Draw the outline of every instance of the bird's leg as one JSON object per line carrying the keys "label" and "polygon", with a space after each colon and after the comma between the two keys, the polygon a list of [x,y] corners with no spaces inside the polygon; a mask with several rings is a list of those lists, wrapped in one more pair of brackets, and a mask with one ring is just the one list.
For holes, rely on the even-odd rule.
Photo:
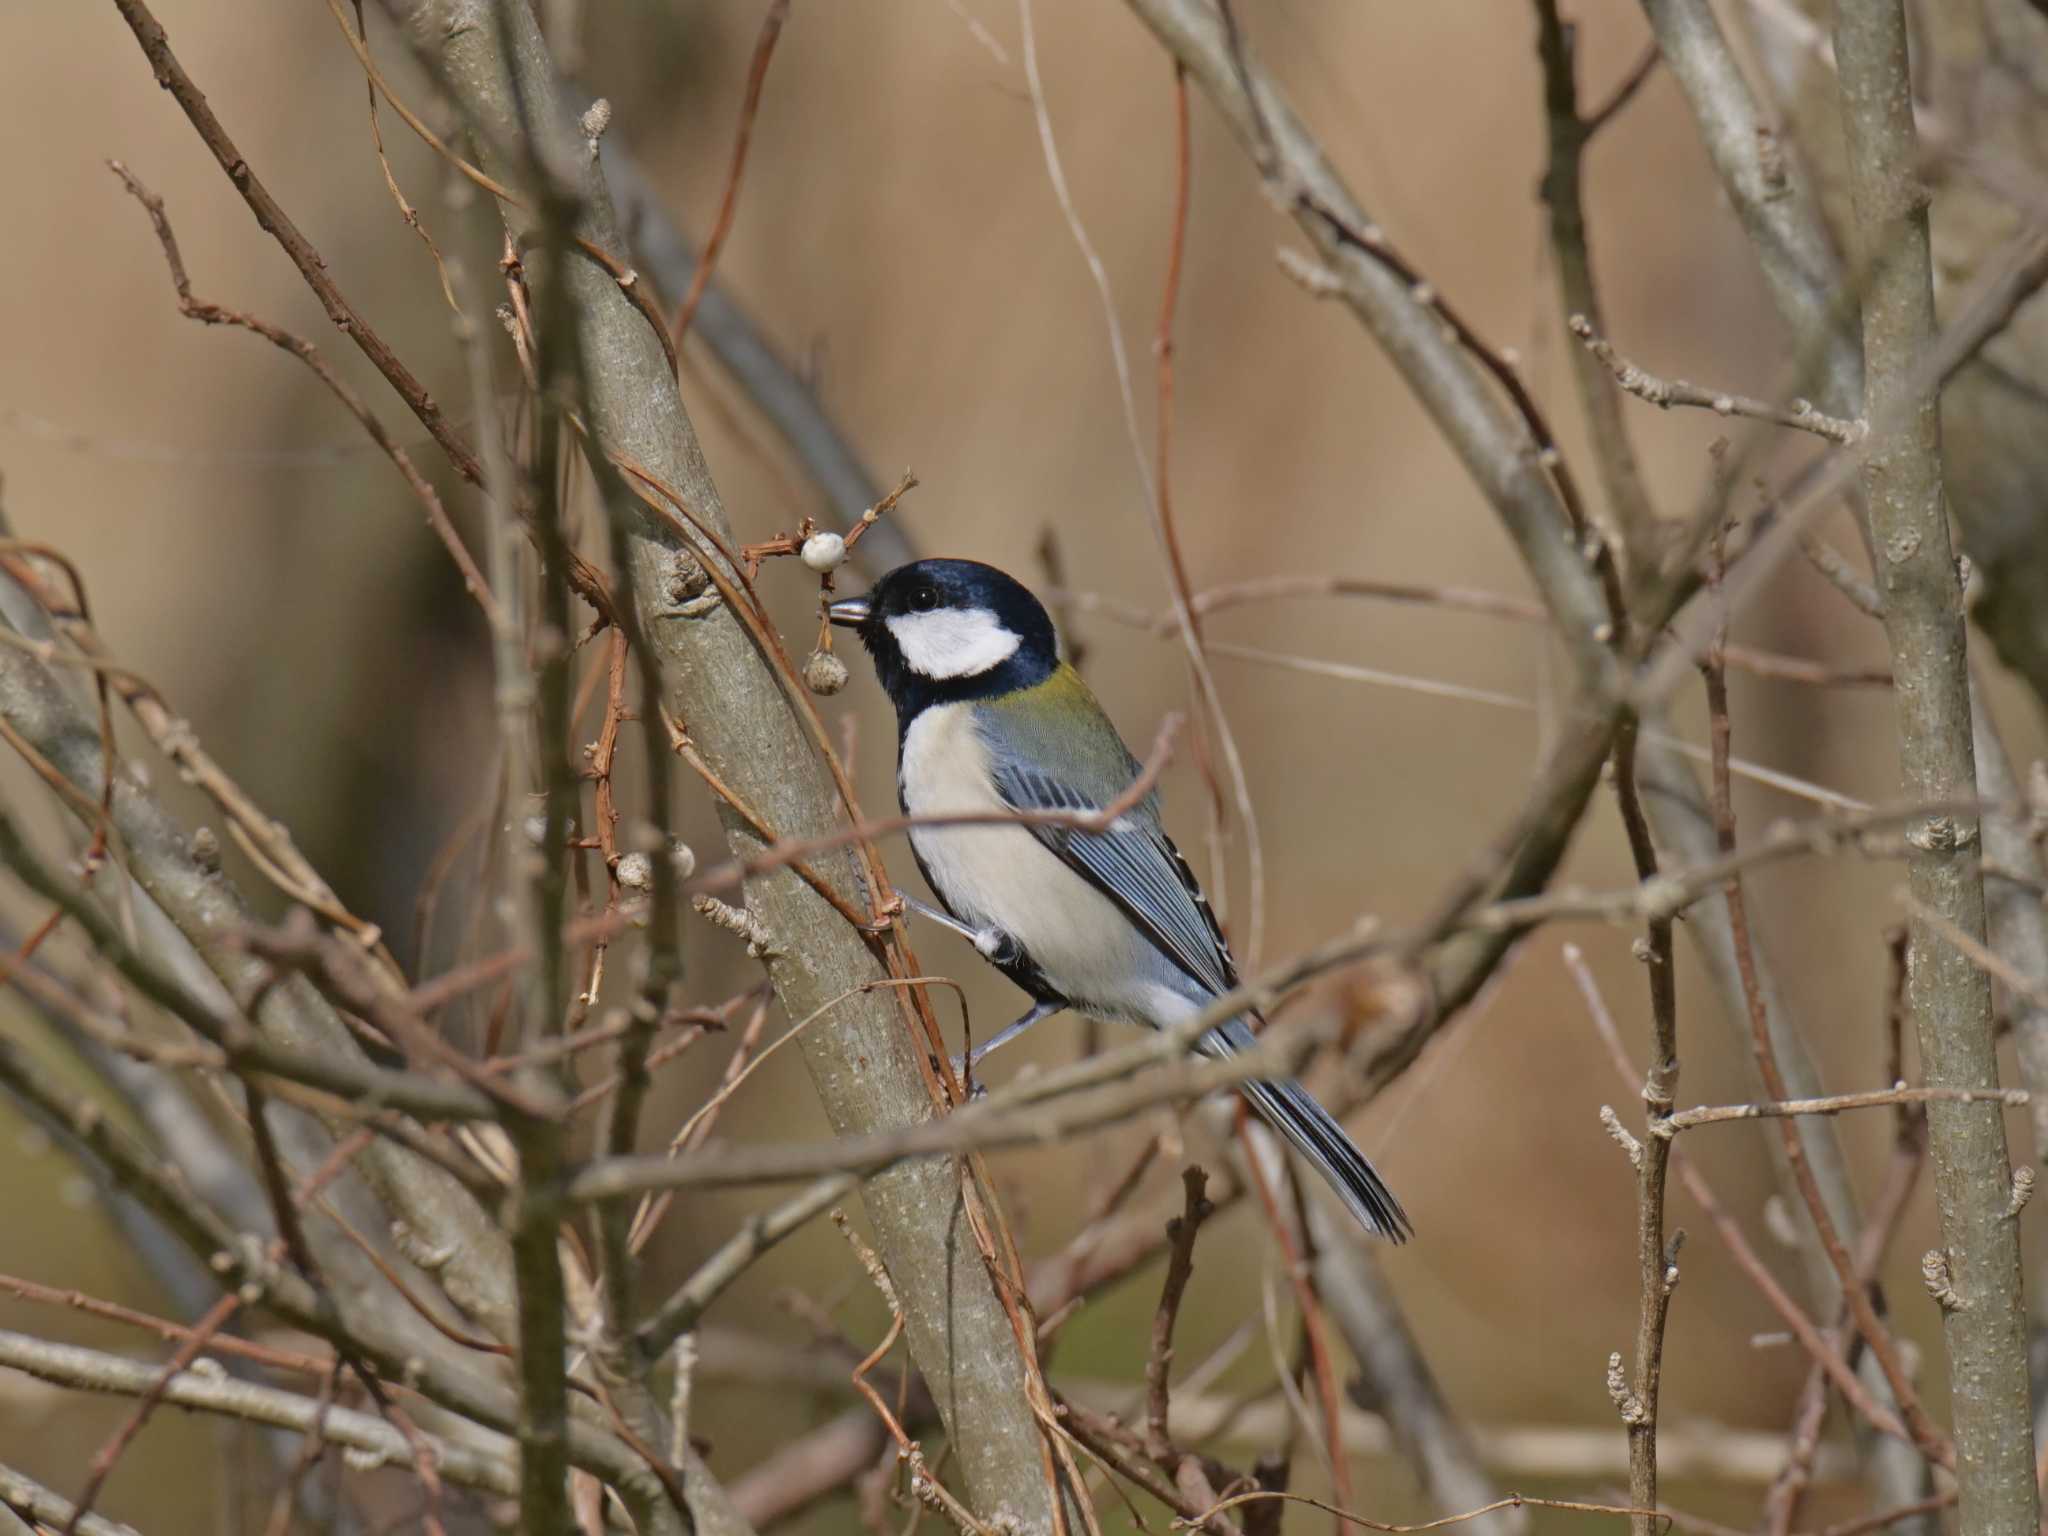
{"label": "bird's leg", "polygon": [[963,923],[948,913],[919,899],[899,891],[898,896],[908,910],[947,929],[956,933],[981,947],[985,939],[985,932]]}
{"label": "bird's leg", "polygon": [[1036,1002],[1027,1013],[964,1056],[952,1058],[956,1074],[963,1075],[998,1048],[1019,1036],[1036,1023],[1061,1011],[1065,1007],[1064,1002]]}

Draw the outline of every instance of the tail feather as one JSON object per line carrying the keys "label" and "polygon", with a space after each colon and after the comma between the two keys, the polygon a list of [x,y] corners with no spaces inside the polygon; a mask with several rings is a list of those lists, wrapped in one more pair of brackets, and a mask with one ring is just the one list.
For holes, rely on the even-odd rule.
{"label": "tail feather", "polygon": [[[1298,1082],[1257,1080],[1244,1082],[1240,1089],[1261,1118],[1316,1169],[1365,1228],[1398,1243],[1413,1235],[1411,1222],[1390,1189],[1340,1125]],[[1242,1021],[1234,1020],[1204,1038],[1200,1047],[1210,1054],[1227,1055],[1250,1044],[1254,1037]]]}

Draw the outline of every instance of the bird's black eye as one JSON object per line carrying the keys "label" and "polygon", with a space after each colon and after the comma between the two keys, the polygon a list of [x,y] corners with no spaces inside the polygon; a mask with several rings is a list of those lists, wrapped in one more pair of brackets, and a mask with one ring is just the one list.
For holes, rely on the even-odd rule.
{"label": "bird's black eye", "polygon": [[907,605],[912,612],[927,612],[937,607],[939,601],[937,591],[929,586],[920,586],[912,590],[907,599]]}

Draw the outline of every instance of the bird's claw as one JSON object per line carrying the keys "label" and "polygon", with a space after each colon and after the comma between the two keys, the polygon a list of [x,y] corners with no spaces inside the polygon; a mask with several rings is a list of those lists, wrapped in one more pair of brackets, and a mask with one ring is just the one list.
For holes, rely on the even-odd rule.
{"label": "bird's claw", "polygon": [[861,932],[870,935],[881,935],[890,931],[907,910],[903,897],[899,894],[892,894],[888,901],[873,907],[869,921],[859,926]]}
{"label": "bird's claw", "polygon": [[967,1088],[967,1100],[971,1102],[985,1098],[989,1091],[986,1083],[978,1079],[970,1082],[968,1076],[970,1064],[968,1058],[963,1055],[956,1055],[950,1058],[953,1075]]}

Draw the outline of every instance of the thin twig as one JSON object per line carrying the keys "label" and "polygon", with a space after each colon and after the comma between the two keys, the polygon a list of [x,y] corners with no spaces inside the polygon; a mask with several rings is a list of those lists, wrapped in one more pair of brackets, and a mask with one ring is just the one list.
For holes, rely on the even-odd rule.
{"label": "thin twig", "polygon": [[1597,331],[1593,323],[1583,314],[1570,316],[1570,329],[1587,351],[1609,370],[1621,390],[1660,408],[1700,407],[1725,417],[1744,417],[1814,434],[1839,446],[1850,446],[1861,440],[1867,429],[1865,422],[1828,416],[1803,399],[1783,407],[1735,393],[1708,390],[1683,380],[1670,380],[1651,373],[1620,355]]}
{"label": "thin twig", "polygon": [[[1276,1490],[1254,1490],[1225,1498],[1200,1513],[1202,1519],[1262,1501],[1270,1500],[1303,1505],[1332,1514],[1344,1524],[1393,1536],[1409,1536],[1453,1527],[1501,1510],[1529,1508],[1554,1510],[1570,1513],[1603,1515],[1655,1521],[1663,1517],[1662,1511],[1591,1502],[1541,1498],[1515,1493],[1476,1509],[1423,1522],[1398,1524],[1376,1521],[1306,1495]],[[1175,1524],[1195,1524],[1192,1520]]]}
{"label": "thin twig", "polygon": [[1198,1165],[1183,1169],[1184,1211],[1167,1223],[1169,1259],[1153,1324],[1146,1367],[1148,1450],[1157,1461],[1173,1453],[1169,1428],[1169,1375],[1173,1357],[1173,1334],[1183,1295],[1192,1273],[1194,1245],[1201,1226],[1214,1209],[1204,1195],[1208,1176]]}
{"label": "thin twig", "polygon": [[[1679,1076],[1676,970],[1671,914],[1651,915],[1640,954],[1645,965],[1652,1024],[1651,1063],[1641,1088],[1646,1134],[1640,1155],[1636,1156],[1637,1198],[1638,1325],[1631,1385],[1619,1397],[1630,1446],[1630,1501],[1638,1509],[1654,1509],[1658,1502],[1657,1436],[1664,1343],[1670,1303],[1680,1275],[1676,1260],[1684,1233],[1665,1236],[1666,1189],[1671,1146],[1663,1129],[1671,1114]],[[1636,774],[1637,722],[1628,718],[1616,733],[1613,759],[1617,798],[1639,880],[1652,881],[1659,875],[1658,861]],[[1631,1520],[1634,1536],[1652,1536],[1654,1521],[1640,1514]]]}
{"label": "thin twig", "polygon": [[[1601,312],[1586,224],[1582,189],[1584,150],[1599,123],[1580,118],[1576,79],[1576,27],[1561,18],[1556,0],[1536,0],[1539,57],[1544,73],[1545,118],[1549,153],[1541,191],[1549,212],[1550,239],[1562,307],[1567,315],[1587,314],[1598,325]],[[1626,428],[1615,389],[1590,358],[1573,353],[1574,378],[1592,435],[1595,461],[1615,525],[1609,535],[1619,541],[1629,566],[1654,556],[1650,543],[1655,516]],[[1633,90],[1626,81],[1607,111],[1617,111]],[[1632,77],[1635,86],[1647,75],[1646,69]],[[1653,64],[1658,53],[1653,46],[1646,58]]]}
{"label": "thin twig", "polygon": [[[1824,1337],[1754,1249],[1690,1160],[1674,1152],[1671,1163],[1695,1203],[1700,1207],[1743,1272],[1855,1412],[1881,1432],[1911,1444],[1911,1436],[1896,1415],[1875,1400],[1845,1360],[1836,1343]],[[1587,1005],[1589,1015],[1624,1083],[1633,1090],[1639,1080],[1613,1019],[1577,947],[1566,944],[1562,955]]]}
{"label": "thin twig", "polygon": [[[1842,1240],[1808,1160],[1804,1142],[1790,1117],[1778,1120],[1786,1159],[1824,1250],[1837,1275],[1859,1332],[1879,1363],[1916,1445],[1935,1463],[1953,1468],[1956,1451],[1924,1411],[1889,1333],[1878,1314],[1866,1287],[1858,1283],[1854,1262]],[[1777,1102],[1788,1099],[1758,978],[1741,876],[1731,875],[1724,891],[1735,953],[1750,1024],[1752,1048],[1766,1090]],[[1713,811],[1719,844],[1725,854],[1735,847],[1736,835],[1727,762],[1731,732],[1724,670],[1710,647],[1704,666],[1714,758],[1712,781]]]}
{"label": "thin twig", "polygon": [[203,323],[237,326],[257,334],[304,363],[391,460],[425,510],[429,524],[454,561],[468,591],[485,613],[486,618],[495,622],[496,601],[487,582],[454,527],[438,493],[359,395],[338,375],[311,343],[261,318],[194,296],[163,202],[118,159],[106,163],[150,216],[170,272],[180,311],[187,317]]}
{"label": "thin twig", "polygon": [[1589,139],[1598,133],[1626,108],[1655,72],[1662,59],[1662,51],[1653,39],[1643,50],[1627,75],[1618,84],[1605,102],[1584,116],[1585,138]]}
{"label": "thin twig", "polygon": [[114,0],[117,7],[135,35],[160,85],[174,98],[262,227],[276,239],[321,303],[331,321],[352,339],[407,404],[467,481],[482,483],[482,466],[474,450],[462,439],[430,394],[377,333],[347,301],[329,275],[323,259],[264,186],[173,53],[165,31],[143,0]]}
{"label": "thin twig", "polygon": [[749,68],[728,173],[717,216],[698,261],[688,290],[677,309],[672,328],[673,344],[679,353],[714,271],[720,253],[733,223],[751,136],[772,54],[789,11],[789,0],[770,0],[756,41]]}

